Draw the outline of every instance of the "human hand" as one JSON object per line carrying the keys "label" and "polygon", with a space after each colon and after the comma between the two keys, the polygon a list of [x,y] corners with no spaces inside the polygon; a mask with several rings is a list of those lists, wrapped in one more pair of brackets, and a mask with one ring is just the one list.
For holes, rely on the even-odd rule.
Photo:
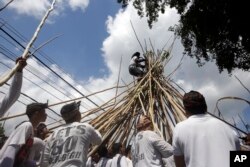
{"label": "human hand", "polygon": [[19,66],[17,70],[18,72],[22,72],[23,68],[27,65],[26,59],[22,58],[23,57],[18,57],[16,60],[16,64],[19,63]]}

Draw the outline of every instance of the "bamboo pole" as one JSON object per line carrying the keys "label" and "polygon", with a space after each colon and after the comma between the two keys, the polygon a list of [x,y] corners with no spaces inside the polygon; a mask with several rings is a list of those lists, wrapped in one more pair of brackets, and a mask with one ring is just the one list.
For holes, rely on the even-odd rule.
{"label": "bamboo pole", "polygon": [[[22,58],[26,59],[30,56],[29,54],[29,50],[32,46],[36,40],[40,31],[49,15],[51,11],[53,11],[56,0],[53,0],[53,1],[50,8],[49,9],[45,14],[37,28],[33,36],[30,41],[27,45],[22,55]],[[13,76],[20,66],[19,61],[10,72],[6,75],[1,77],[0,80],[0,86],[1,86],[5,83]]]}

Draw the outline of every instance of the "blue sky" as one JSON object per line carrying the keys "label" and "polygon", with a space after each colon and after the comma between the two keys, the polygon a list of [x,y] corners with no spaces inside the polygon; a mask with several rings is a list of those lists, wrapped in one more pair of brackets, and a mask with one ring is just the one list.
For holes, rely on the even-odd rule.
{"label": "blue sky", "polygon": [[[121,72],[121,78],[127,83],[131,82],[133,79],[129,74],[127,69],[131,55],[137,51],[141,51],[140,46],[133,32],[130,22],[132,22],[142,46],[150,48],[150,40],[155,49],[162,49],[165,44],[168,40],[173,38],[173,34],[168,31],[168,27],[178,23],[179,17],[174,9],[167,9],[165,14],[161,14],[157,23],[155,23],[152,29],[148,28],[146,18],[140,18],[131,4],[126,9],[122,10],[115,0],[58,0],[55,9],[49,17],[49,21],[43,27],[35,44],[37,46],[51,38],[61,34],[63,35],[45,46],[40,50],[56,62],[46,64],[57,72],[85,95],[115,86],[118,78],[120,60],[122,59]],[[236,96],[250,100],[250,95],[234,77],[236,75],[249,89],[250,77],[249,72],[244,72],[239,70],[235,70],[230,77],[226,72],[219,73],[217,67],[212,63],[208,63],[200,68],[196,65],[195,60],[185,57],[180,68],[175,73],[172,78],[176,82],[187,92],[191,90],[197,90],[205,95],[208,105],[209,112],[213,112],[217,100],[222,97],[229,96]],[[73,90],[32,58],[28,60],[29,67],[24,72],[25,77],[30,78],[34,83],[32,83],[25,78],[22,91],[39,101],[44,102],[49,99],[51,103],[55,103],[61,100],[66,100],[75,97],[80,97],[79,93]],[[0,13],[0,18],[4,19],[10,25],[29,40],[32,36],[44,13],[49,7],[51,1],[47,0],[30,0],[16,0]],[[249,112],[249,107],[244,103],[240,103],[237,101],[232,101],[225,103],[219,103],[226,115],[232,115],[239,111]],[[183,49],[179,38],[175,43],[172,53],[173,57],[165,70],[166,75],[172,72],[180,61]],[[90,98],[94,101],[99,104],[115,95],[115,90]],[[25,108],[23,104],[16,103],[9,111],[10,114],[23,112]],[[0,38],[0,43],[16,54],[16,56],[23,52],[10,45],[2,38]],[[87,110],[94,106],[87,100],[82,100],[82,111]],[[15,64],[0,54],[1,62],[12,66]],[[63,92],[59,92],[41,80],[41,77],[62,91]],[[8,70],[4,65],[0,64],[0,74],[2,75]],[[20,99],[27,104],[31,101],[21,95]],[[6,128],[14,128],[9,121],[6,121]],[[8,86],[2,86],[0,90],[4,92],[8,90]],[[35,72],[40,78],[36,77],[27,70]],[[2,0],[0,3],[1,6],[9,0]],[[35,83],[49,92],[46,92],[34,84]],[[36,55],[46,62],[46,60],[39,54]],[[16,121],[21,121],[26,118],[22,117]],[[0,100],[4,95],[0,93]],[[60,66],[66,73],[57,67]],[[60,106],[54,110],[59,111]],[[53,91],[53,96],[48,93]],[[0,35],[4,35],[1,31]],[[48,122],[52,121],[48,118]],[[33,67],[39,71],[34,70]]]}
{"label": "blue sky", "polygon": [[[44,42],[50,38],[57,35],[62,34],[59,39],[56,40],[42,49],[53,59],[56,60],[57,64],[63,67],[68,72],[75,75],[76,78],[81,79],[86,79],[90,75],[100,76],[107,71],[101,56],[101,49],[103,40],[109,35],[105,30],[106,28],[106,21],[108,16],[114,16],[118,12],[120,5],[112,0],[100,1],[96,0],[92,0],[84,11],[79,8],[74,11],[70,10],[66,5],[66,10],[62,15],[48,18],[53,22],[45,25],[41,32],[37,41],[38,44]],[[16,28],[26,37],[31,37],[33,34],[36,27],[40,21],[40,19],[35,19],[34,16],[25,14],[19,15],[14,11],[7,8],[2,14],[1,17],[8,21],[9,24]],[[82,71],[88,68],[88,73]],[[73,63],[75,68],[71,68]],[[64,48],[62,49],[53,49],[56,48]],[[79,69],[82,69],[80,73]]]}

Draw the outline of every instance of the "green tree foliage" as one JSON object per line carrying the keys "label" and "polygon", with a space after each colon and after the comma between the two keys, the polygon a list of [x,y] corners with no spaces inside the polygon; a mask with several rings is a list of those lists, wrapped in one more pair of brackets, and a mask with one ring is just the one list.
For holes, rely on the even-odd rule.
{"label": "green tree foliage", "polygon": [[207,61],[212,61],[214,60],[220,71],[220,72],[226,69],[229,73],[236,68],[246,71],[250,71],[250,26],[248,23],[249,18],[248,17],[249,10],[248,9],[247,1],[241,0],[237,1],[227,0],[194,0],[190,2],[190,0],[118,0],[118,3],[121,3],[125,8],[129,1],[133,2],[134,7],[137,9],[139,17],[146,16],[148,19],[148,24],[151,29],[153,22],[156,22],[160,12],[164,13],[167,6],[172,8],[176,8],[181,17],[180,18],[180,23],[175,29],[176,34],[180,36],[185,49],[184,54],[196,58],[198,65],[202,65]]}

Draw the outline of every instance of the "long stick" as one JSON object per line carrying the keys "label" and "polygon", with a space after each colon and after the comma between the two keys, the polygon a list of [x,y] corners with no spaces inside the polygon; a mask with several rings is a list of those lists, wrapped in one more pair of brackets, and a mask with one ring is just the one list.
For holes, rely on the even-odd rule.
{"label": "long stick", "polygon": [[244,131],[231,124],[220,118],[211,113],[208,112],[206,113],[220,120],[233,128],[234,128],[239,131],[246,135],[247,135],[247,132]]}
{"label": "long stick", "polygon": [[250,91],[241,81],[236,75],[235,77],[240,83],[248,92],[249,94],[250,92]]}
{"label": "long stick", "polygon": [[[33,36],[30,41],[27,45],[22,55],[23,58],[26,59],[30,56],[29,53],[29,49],[30,49],[37,38],[40,31],[45,22],[48,17],[50,13],[54,8],[54,3],[55,5],[56,0],[53,0],[53,1],[50,8],[46,13],[38,26]],[[17,63],[14,68],[10,71],[8,75],[6,75],[1,78],[0,79],[0,86],[1,86],[9,80],[15,73],[19,67],[20,65],[21,64]]]}

